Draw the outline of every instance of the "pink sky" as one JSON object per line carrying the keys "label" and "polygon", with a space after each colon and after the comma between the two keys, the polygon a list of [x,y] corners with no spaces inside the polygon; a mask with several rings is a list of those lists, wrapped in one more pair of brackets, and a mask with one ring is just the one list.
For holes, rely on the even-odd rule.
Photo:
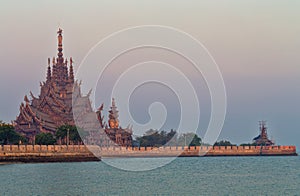
{"label": "pink sky", "polygon": [[146,1],[121,1],[117,2],[107,1],[49,1],[45,2],[37,1],[9,1],[1,2],[0,11],[0,21],[1,25],[0,38],[1,49],[0,54],[1,64],[0,81],[1,98],[0,107],[0,119],[7,121],[14,119],[18,112],[18,108],[23,98],[31,90],[37,95],[39,91],[39,82],[45,79],[47,58],[56,55],[56,31],[59,25],[64,29],[64,55],[68,57],[72,56],[77,66],[91,47],[103,38],[116,31],[133,26],[149,24],[164,25],[180,29],[192,35],[205,45],[218,64],[223,75],[228,95],[228,112],[224,128],[219,139],[229,139],[236,143],[247,142],[257,134],[257,124],[259,120],[269,120],[270,134],[281,144],[299,144],[300,128],[299,118],[300,114],[300,90],[298,86],[300,82],[300,48],[299,1],[212,1],[180,1],[172,0],[160,2]]}

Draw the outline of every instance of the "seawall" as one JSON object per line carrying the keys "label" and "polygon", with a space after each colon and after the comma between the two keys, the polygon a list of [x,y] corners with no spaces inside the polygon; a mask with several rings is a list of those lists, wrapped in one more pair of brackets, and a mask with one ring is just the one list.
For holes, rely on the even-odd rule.
{"label": "seawall", "polygon": [[153,147],[136,147],[132,148],[120,147],[107,147],[101,148],[101,157],[105,158],[106,157],[170,157],[179,156],[184,157],[215,156],[295,156],[297,155],[295,146],[205,146],[187,147],[189,146],[181,147],[172,146],[170,147],[161,147],[157,148]]}
{"label": "seawall", "polygon": [[[2,145],[0,148],[0,162],[21,162],[26,163],[31,162],[71,162],[94,161],[101,161],[96,157],[90,151],[87,146],[81,145],[68,145],[70,146],[64,145]],[[91,149],[94,147],[88,147]]]}
{"label": "seawall", "polygon": [[297,155],[295,146],[214,146],[178,147],[174,146],[168,147],[132,147],[102,147],[91,145],[86,146],[84,145],[39,145],[4,145],[0,147],[0,162],[70,162],[93,161],[100,161],[98,157],[104,158],[125,157],[178,157],[176,156],[185,157],[216,156],[295,156]]}

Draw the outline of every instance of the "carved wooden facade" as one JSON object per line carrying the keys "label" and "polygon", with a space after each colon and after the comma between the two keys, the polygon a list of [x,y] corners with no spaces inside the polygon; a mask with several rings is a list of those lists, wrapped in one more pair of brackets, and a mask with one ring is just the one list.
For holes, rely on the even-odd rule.
{"label": "carved wooden facade", "polygon": [[[100,126],[98,120],[94,121],[97,117],[96,113],[93,111],[89,97],[90,92],[85,96],[82,95],[81,90],[80,83],[74,80],[73,63],[72,57],[68,60],[63,57],[62,30],[58,29],[58,53],[56,58],[53,57],[51,66],[50,58],[48,58],[48,65],[46,77],[46,80],[40,84],[40,95],[36,98],[30,91],[31,99],[26,96],[24,97],[24,101],[20,106],[20,112],[15,121],[14,124],[16,131],[27,137],[31,143],[34,143],[35,135],[41,132],[49,132],[54,134],[59,126],[67,124],[70,125],[75,125],[75,117],[77,123],[84,125],[84,129],[90,132],[90,139],[101,145],[101,139],[108,138],[120,145],[131,145],[131,134],[119,128],[119,125],[104,132],[103,130],[104,126],[100,120]],[[126,141],[124,141],[124,135],[126,135]],[[109,134],[105,137],[104,133]],[[72,114],[76,112],[76,116]],[[121,140],[119,135],[119,134],[121,134]],[[89,122],[90,118],[92,122]]]}

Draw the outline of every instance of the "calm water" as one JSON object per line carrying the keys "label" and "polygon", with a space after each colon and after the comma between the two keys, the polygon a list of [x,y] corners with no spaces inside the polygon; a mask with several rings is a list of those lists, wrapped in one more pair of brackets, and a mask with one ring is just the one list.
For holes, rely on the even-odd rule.
{"label": "calm water", "polygon": [[0,165],[0,195],[258,195],[300,195],[300,157],[202,157],[200,158],[178,158],[173,162],[163,167],[153,170],[145,172],[133,172],[123,171],[109,166],[102,162],[76,163],[23,164]]}

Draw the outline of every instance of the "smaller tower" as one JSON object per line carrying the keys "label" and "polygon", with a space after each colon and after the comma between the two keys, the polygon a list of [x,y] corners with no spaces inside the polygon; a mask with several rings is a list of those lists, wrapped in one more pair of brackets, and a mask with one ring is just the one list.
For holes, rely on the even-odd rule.
{"label": "smaller tower", "polygon": [[70,65],[69,74],[69,78],[72,84],[74,83],[74,76],[73,65],[73,61],[71,56],[70,61]]}
{"label": "smaller tower", "polygon": [[118,116],[119,118],[118,112],[120,111],[118,111],[115,103],[115,99],[113,97],[112,99],[112,103],[111,110],[109,112],[109,118],[108,123],[110,128],[115,129],[115,128],[119,128],[119,123]]}
{"label": "smaller tower", "polygon": [[66,57],[65,61],[63,69],[64,67],[64,75],[63,73],[64,78],[62,78],[66,81],[67,81],[69,76],[68,65],[68,61]]}
{"label": "smaller tower", "polygon": [[55,57],[53,57],[52,60],[52,80],[55,81],[57,80],[57,70],[56,66]]}
{"label": "smaller tower", "polygon": [[50,62],[50,58],[48,58],[48,64],[47,75],[46,82],[50,82],[51,80],[51,71]]}
{"label": "smaller tower", "polygon": [[267,146],[274,145],[274,142],[268,139],[267,131],[266,122],[264,121],[260,121],[259,124],[260,125],[259,128],[260,133],[257,137],[256,136],[253,140],[256,145],[265,145]]}

